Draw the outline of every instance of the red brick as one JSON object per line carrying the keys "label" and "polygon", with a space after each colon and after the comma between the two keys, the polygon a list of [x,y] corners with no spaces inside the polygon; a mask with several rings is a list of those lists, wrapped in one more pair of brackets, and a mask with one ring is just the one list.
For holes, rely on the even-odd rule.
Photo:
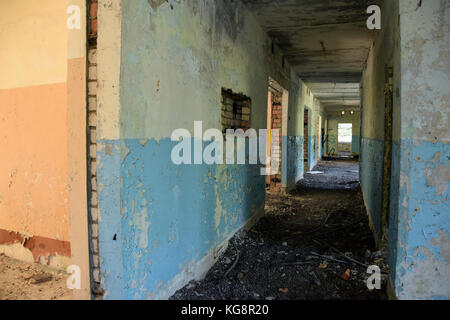
{"label": "red brick", "polygon": [[93,34],[97,34],[97,28],[98,22],[96,18],[95,20],[91,20],[90,25],[90,33]]}
{"label": "red brick", "polygon": [[90,8],[90,18],[92,19],[96,19],[97,17],[98,8],[98,4],[97,1],[91,1]]}

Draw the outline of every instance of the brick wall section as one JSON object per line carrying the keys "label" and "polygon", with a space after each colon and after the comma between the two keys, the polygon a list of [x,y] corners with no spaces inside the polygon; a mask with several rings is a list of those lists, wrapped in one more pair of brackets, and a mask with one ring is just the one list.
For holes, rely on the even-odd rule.
{"label": "brick wall section", "polygon": [[222,118],[222,130],[225,134],[227,129],[243,129],[245,130],[250,128],[251,103],[251,99],[241,94],[235,94],[230,90],[223,90],[222,93],[221,120]]}
{"label": "brick wall section", "polygon": [[88,178],[89,184],[88,188],[89,210],[90,249],[91,279],[91,284],[92,294],[94,298],[99,299],[102,297],[103,291],[101,290],[100,275],[99,247],[98,244],[98,211],[97,188],[97,164],[96,160],[97,148],[96,138],[97,118],[97,13],[98,5],[97,0],[89,0],[88,15],[89,20],[88,27],[88,119],[88,144],[89,148],[88,171]]}
{"label": "brick wall section", "polygon": [[88,17],[89,22],[88,25],[88,38],[90,47],[93,46],[97,47],[96,46],[97,42],[97,31],[98,21],[97,17],[98,7],[98,0],[89,0]]}

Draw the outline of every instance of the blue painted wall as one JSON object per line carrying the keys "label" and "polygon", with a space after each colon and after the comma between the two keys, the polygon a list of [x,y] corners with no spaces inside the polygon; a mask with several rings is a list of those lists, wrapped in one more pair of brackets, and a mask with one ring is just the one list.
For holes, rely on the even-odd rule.
{"label": "blue painted wall", "polygon": [[317,165],[318,161],[318,155],[317,136],[315,135],[310,135],[308,138],[309,141],[308,146],[309,150],[308,155],[308,160],[309,170],[313,170],[313,168]]}
{"label": "blue painted wall", "polygon": [[[450,207],[446,199],[450,199],[450,183],[448,179],[448,168],[450,152],[450,144],[423,142],[417,145],[408,139],[403,141],[399,149],[398,145],[394,147],[394,154],[403,160],[399,169],[396,165],[393,171],[393,178],[400,177],[400,184],[396,183],[393,187],[399,187],[398,191],[394,190],[391,195],[392,199],[390,222],[392,226],[389,239],[389,257],[390,265],[395,266],[391,272],[391,276],[395,283],[399,297],[407,295],[413,298],[425,298],[448,299],[450,291],[448,284],[443,287],[432,285],[431,281],[448,281],[450,277],[450,263],[449,259],[450,239]],[[405,290],[403,286],[416,283],[413,293],[409,288]],[[423,282],[416,282],[416,277],[423,277]]]}
{"label": "blue painted wall", "polygon": [[381,237],[381,217],[382,195],[383,160],[384,146],[384,142],[374,139],[362,138],[361,143],[360,172],[360,179],[368,212],[370,215],[373,227],[378,237]]}
{"label": "blue painted wall", "polygon": [[400,144],[396,142],[393,142],[392,147],[392,156],[391,179],[390,204],[389,213],[389,220],[388,243],[387,257],[390,268],[390,273],[391,281],[395,284],[396,272],[397,250],[398,235],[399,215],[400,189],[400,170],[401,166],[400,161]]}
{"label": "blue painted wall", "polygon": [[[283,138],[283,143],[288,147],[283,150],[286,154],[286,164],[282,182],[285,187],[292,189],[299,180],[303,179],[305,171],[311,169],[317,164],[319,155],[321,151],[317,143],[316,136],[311,136],[311,133],[317,132],[318,117],[323,113],[322,107],[319,102],[309,90],[307,86],[303,81],[299,80],[296,74],[292,71],[289,95],[288,136]],[[310,110],[309,114],[310,116],[309,123],[311,123],[309,141],[309,166],[305,169],[304,152],[304,111],[306,107]]]}
{"label": "blue painted wall", "polygon": [[[143,142],[136,139],[126,139],[120,148],[126,148],[129,153],[123,160],[117,152],[111,156],[105,153],[106,147],[101,153],[102,163],[120,163],[120,184],[112,183],[102,189],[99,199],[103,204],[120,193],[121,209],[121,217],[109,216],[107,210],[103,210],[100,237],[102,264],[105,270],[105,288],[110,294],[107,298],[136,299],[150,299],[155,297],[163,284],[167,284],[179,273],[181,268],[204,257],[211,248],[219,244],[245,223],[252,215],[264,206],[265,196],[264,190],[265,182],[258,166],[233,165],[229,166],[189,165],[176,166],[170,161],[171,151],[176,143],[169,140]],[[121,252],[122,260],[117,262],[117,252]],[[112,146],[118,146],[117,142],[103,142]],[[102,174],[100,181],[109,179]],[[106,168],[101,172],[109,175]]]}
{"label": "blue painted wall", "polygon": [[360,153],[360,145],[361,141],[360,140],[360,136],[358,135],[353,135],[352,138],[352,153],[355,154],[359,155]]}
{"label": "blue painted wall", "polygon": [[448,126],[449,111],[448,90],[449,66],[441,62],[448,53],[448,35],[441,31],[448,28],[450,11],[446,0],[431,1],[418,7],[415,0],[384,2],[383,13],[386,17],[369,56],[362,83],[362,123],[361,174],[362,186],[377,236],[381,236],[379,217],[381,213],[381,191],[384,131],[384,115],[378,111],[384,109],[385,66],[392,66],[394,71],[393,88],[394,93],[393,116],[393,143],[388,240],[388,261],[390,269],[390,281],[397,299],[450,299],[450,208],[448,204],[450,184]]}
{"label": "blue painted wall", "polygon": [[296,137],[285,137],[287,146],[287,156],[289,160],[287,163],[286,173],[287,177],[287,185],[292,187],[303,177],[304,171],[304,153],[303,146],[304,136],[298,136]]}
{"label": "blue painted wall", "polygon": [[448,120],[450,116],[448,81],[450,73],[449,64],[443,63],[448,55],[449,35],[441,30],[448,30],[450,22],[450,8],[446,0],[436,0],[419,7],[411,0],[399,1],[400,47],[399,62],[401,66],[400,102],[394,105],[394,142],[395,167],[392,174],[393,184],[398,186],[398,191],[391,192],[391,219],[394,230],[390,230],[389,247],[391,252],[390,267],[396,271],[392,276],[396,295],[401,299],[450,299],[450,207],[448,203],[450,196],[450,157]]}
{"label": "blue painted wall", "polygon": [[280,67],[281,55],[272,55],[268,36],[242,4],[226,0],[205,3],[199,0],[162,2],[159,6],[151,7],[146,0],[122,1],[122,29],[120,77],[120,106],[118,122],[113,122],[100,107],[99,116],[102,128],[114,128],[119,132],[113,137],[104,136],[97,141],[98,149],[99,221],[99,244],[102,287],[106,290],[105,299],[144,299],[165,298],[199,274],[200,270],[207,271],[218,245],[223,243],[248,221],[263,211],[265,200],[265,179],[257,165],[174,165],[171,160],[171,152],[176,143],[169,140],[173,131],[182,128],[193,132],[193,121],[203,121],[203,131],[212,128],[221,129],[221,92],[223,87],[252,98],[251,127],[257,130],[266,128],[268,80],[271,73],[290,75],[288,62],[284,70],[278,70],[273,65]]}

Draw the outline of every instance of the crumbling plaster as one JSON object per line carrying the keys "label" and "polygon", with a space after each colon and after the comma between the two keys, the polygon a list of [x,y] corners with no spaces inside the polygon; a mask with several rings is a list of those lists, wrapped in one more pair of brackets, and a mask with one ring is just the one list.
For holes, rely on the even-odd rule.
{"label": "crumbling plaster", "polygon": [[401,93],[401,142],[399,147],[400,165],[400,189],[398,203],[398,236],[396,252],[396,292],[399,298],[408,299],[448,299],[450,295],[450,267],[448,256],[450,222],[448,201],[449,197],[449,133],[448,122],[450,110],[448,101],[449,65],[449,36],[450,6],[447,0],[438,0],[425,2],[420,5],[415,1],[400,1],[401,59],[402,72]]}
{"label": "crumbling plaster", "polygon": [[[239,1],[187,1],[149,2],[144,0],[121,2],[99,1],[99,101],[98,112],[99,126],[97,163],[99,198],[99,243],[101,276],[106,298],[146,299],[165,298],[191,279],[200,277],[217,258],[218,252],[239,228],[254,221],[263,210],[265,199],[265,179],[258,166],[194,165],[177,166],[171,162],[171,150],[176,143],[170,140],[172,132],[180,127],[193,132],[194,121],[202,119],[204,131],[210,128],[221,128],[221,88],[244,94],[252,99],[251,127],[257,130],[266,128],[267,96],[269,75],[290,92],[298,86],[298,76],[292,72],[288,60],[283,61],[277,45],[271,51],[271,41],[257,21]],[[299,110],[295,95],[289,94],[289,110]],[[289,128],[300,120],[295,113],[288,122],[288,135],[296,132]],[[117,39],[112,30],[120,31],[121,39]],[[289,157],[289,164],[296,160]],[[192,146],[198,141],[192,138]]]}

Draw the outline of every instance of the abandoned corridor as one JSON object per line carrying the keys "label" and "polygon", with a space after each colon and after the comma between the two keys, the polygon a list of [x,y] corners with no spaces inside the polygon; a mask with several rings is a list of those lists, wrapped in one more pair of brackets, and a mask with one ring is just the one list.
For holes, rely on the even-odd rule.
{"label": "abandoned corridor", "polygon": [[[1,151],[7,156],[0,158],[0,254],[31,264],[43,264],[66,272],[71,265],[79,269],[79,285],[73,291],[76,299],[147,300],[183,297],[202,298],[300,298],[311,299],[384,298],[383,293],[365,288],[366,264],[388,264],[383,270],[383,285],[391,299],[450,299],[450,148],[450,53],[450,0],[124,0],[0,0],[0,135]],[[214,148],[226,131],[238,129],[243,133],[277,131],[279,135],[260,135],[262,142],[272,139],[268,154],[276,162],[269,173],[266,162],[226,165]],[[229,158],[251,159],[250,148],[235,148]],[[348,161],[319,161],[346,155]],[[172,157],[185,144],[181,157]]]}

